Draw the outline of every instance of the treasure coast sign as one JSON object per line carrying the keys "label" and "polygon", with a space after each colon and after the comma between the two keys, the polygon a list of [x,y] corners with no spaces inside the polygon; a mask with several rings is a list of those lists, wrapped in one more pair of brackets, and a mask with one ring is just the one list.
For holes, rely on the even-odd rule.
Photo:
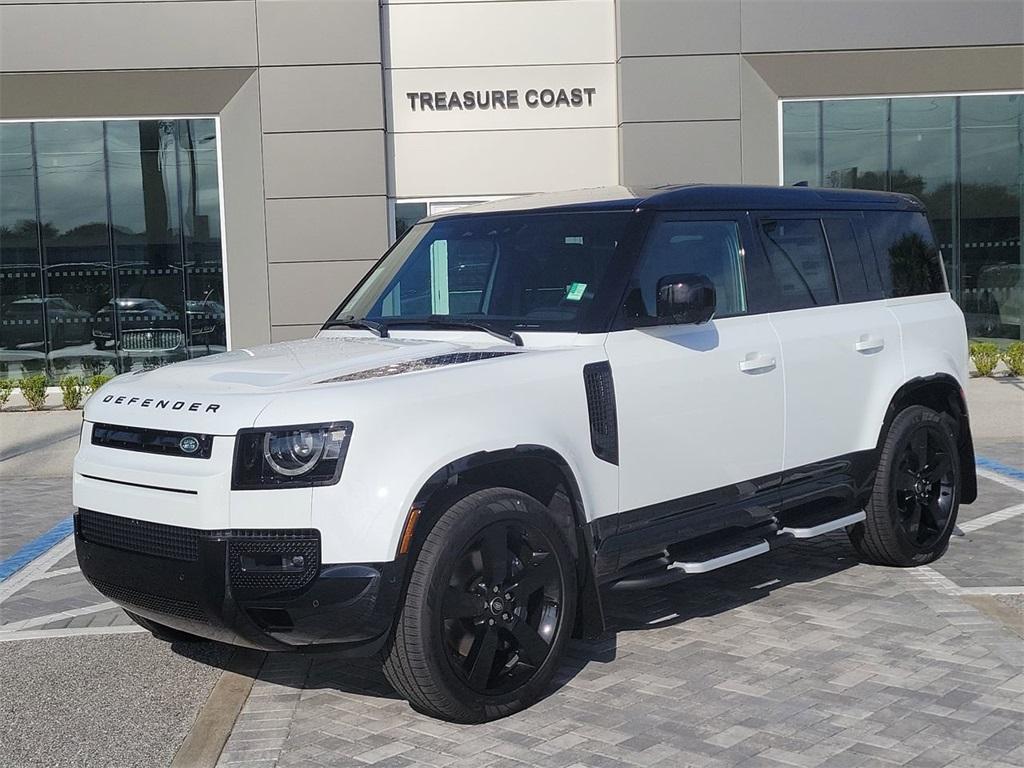
{"label": "treasure coast sign", "polygon": [[574,87],[570,88],[530,88],[522,92],[518,89],[465,90],[461,91],[412,91],[405,93],[412,112],[439,112],[489,110],[547,109],[593,107],[596,92],[596,87]]}

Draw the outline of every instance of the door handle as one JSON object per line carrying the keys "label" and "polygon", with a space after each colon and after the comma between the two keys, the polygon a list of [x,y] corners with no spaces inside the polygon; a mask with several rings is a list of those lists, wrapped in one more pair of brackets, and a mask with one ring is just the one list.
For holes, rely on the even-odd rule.
{"label": "door handle", "polygon": [[741,372],[748,373],[758,373],[772,371],[776,366],[776,358],[762,353],[749,353],[745,359],[739,362],[739,368]]}
{"label": "door handle", "polygon": [[865,334],[860,336],[859,340],[855,343],[854,347],[857,352],[868,354],[880,351],[884,349],[885,343],[884,339],[879,337],[875,337]]}

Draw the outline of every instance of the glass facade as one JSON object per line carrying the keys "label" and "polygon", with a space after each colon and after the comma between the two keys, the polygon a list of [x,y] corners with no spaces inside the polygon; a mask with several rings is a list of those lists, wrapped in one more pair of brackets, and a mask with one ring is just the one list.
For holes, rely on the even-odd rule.
{"label": "glass facade", "polygon": [[816,186],[889,190],[914,194],[926,204],[942,249],[951,290],[964,311],[971,337],[1020,339],[1024,330],[1024,250],[1022,246],[1022,205],[1024,201],[1024,94],[985,95],[783,102],[783,173],[785,185],[803,182]]}
{"label": "glass facade", "polygon": [[54,379],[66,374],[114,373],[224,351],[226,342],[216,124],[214,119],[4,122],[0,124],[0,377],[16,378],[31,373],[45,373]]}

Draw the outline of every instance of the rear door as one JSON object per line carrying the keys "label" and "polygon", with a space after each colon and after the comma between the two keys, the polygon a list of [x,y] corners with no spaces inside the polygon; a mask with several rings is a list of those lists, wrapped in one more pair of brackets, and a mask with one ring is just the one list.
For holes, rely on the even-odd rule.
{"label": "rear door", "polygon": [[890,398],[904,378],[899,325],[884,301],[880,278],[861,215],[843,212],[780,212],[757,215],[755,224],[776,286],[776,308],[769,316],[780,341],[785,372],[785,404],[786,418],[782,486],[784,506],[831,504],[856,509],[863,501],[873,467],[873,454],[880,423]]}

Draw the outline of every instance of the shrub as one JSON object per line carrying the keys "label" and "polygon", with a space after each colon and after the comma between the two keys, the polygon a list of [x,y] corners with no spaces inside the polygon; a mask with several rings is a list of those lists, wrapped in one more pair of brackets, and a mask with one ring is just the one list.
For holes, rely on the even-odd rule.
{"label": "shrub", "polygon": [[7,403],[14,388],[14,382],[8,379],[0,379],[0,409],[2,409]]}
{"label": "shrub", "polygon": [[90,395],[94,393],[114,377],[104,374],[96,374],[91,376],[86,380],[85,385],[86,392]]}
{"label": "shrub", "polygon": [[45,406],[47,398],[47,380],[45,376],[41,374],[37,374],[22,379],[19,383],[19,388],[31,410],[42,410]]}
{"label": "shrub", "polygon": [[1000,351],[996,344],[989,342],[975,342],[970,345],[970,355],[975,365],[979,376],[989,376],[993,371],[1000,359]]}
{"label": "shrub", "polygon": [[1009,370],[1010,374],[1016,376],[1024,375],[1024,341],[1015,341],[1009,345],[1002,355],[1002,359]]}
{"label": "shrub", "polygon": [[65,409],[70,410],[77,410],[81,405],[84,393],[82,381],[78,376],[70,375],[62,378],[59,383],[62,394],[62,402]]}

